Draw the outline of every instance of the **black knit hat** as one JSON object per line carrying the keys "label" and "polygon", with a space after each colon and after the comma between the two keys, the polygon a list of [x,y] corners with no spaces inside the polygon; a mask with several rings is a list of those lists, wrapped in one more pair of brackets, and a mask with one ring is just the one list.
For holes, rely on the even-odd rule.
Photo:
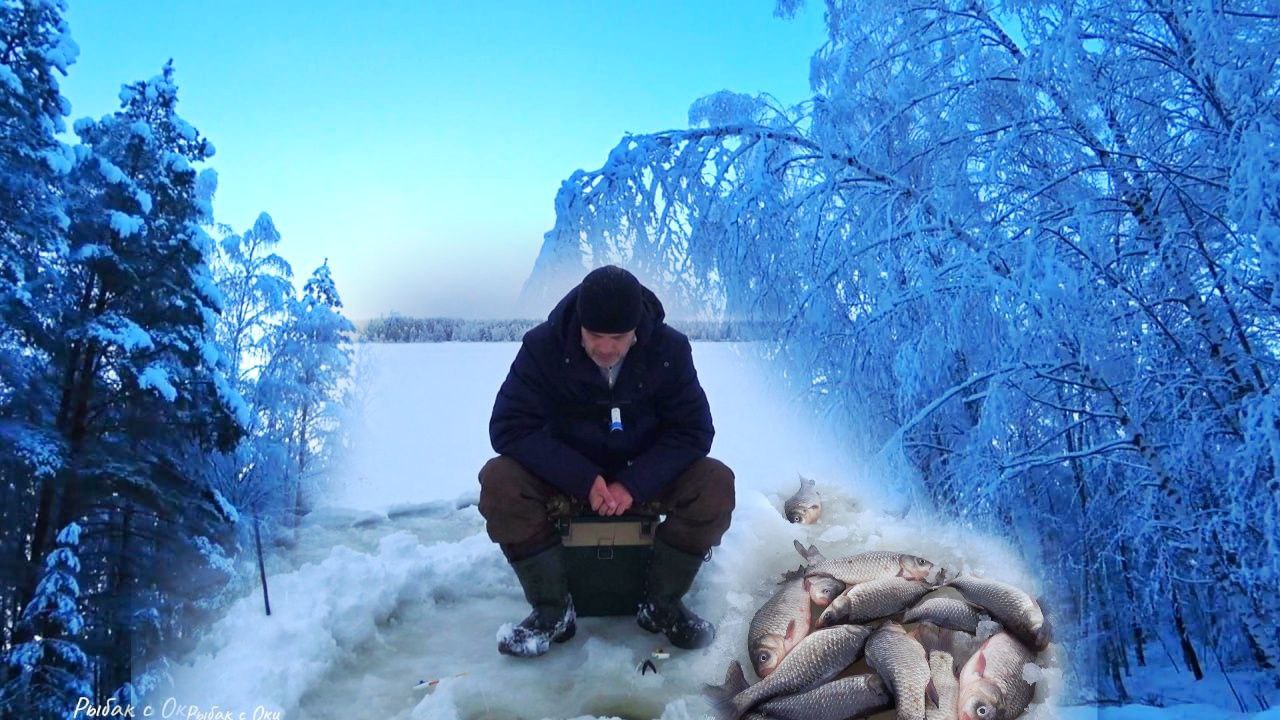
{"label": "black knit hat", "polygon": [[636,277],[626,270],[611,264],[596,269],[587,274],[580,285],[577,301],[577,310],[582,327],[593,332],[608,334],[625,333],[638,327],[642,314],[642,303],[641,286]]}

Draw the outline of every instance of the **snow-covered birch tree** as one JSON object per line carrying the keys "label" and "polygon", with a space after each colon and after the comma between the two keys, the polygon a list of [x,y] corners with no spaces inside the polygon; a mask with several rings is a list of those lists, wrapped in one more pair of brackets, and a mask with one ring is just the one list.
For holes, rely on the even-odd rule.
{"label": "snow-covered birch tree", "polygon": [[849,443],[910,468],[900,479],[920,509],[1006,534],[1044,568],[1046,585],[1087,651],[1078,654],[1102,697],[1124,699],[1123,671],[1157,641],[1177,648],[1190,669],[1206,645],[1236,667],[1273,668],[1280,659],[1280,633],[1253,620],[1277,616],[1275,551],[1280,538],[1280,418],[1274,386],[1280,352],[1277,294],[1280,138],[1280,14],[1265,1],[1222,4],[1057,0],[1013,4],[941,0],[910,3],[828,1],[828,37],[810,65],[813,98],[794,107],[725,91],[694,102],[688,129],[625,137],[598,171],[574,173],[556,196],[557,217],[525,292],[531,302],[585,266],[614,260],[640,269],[647,278],[728,318],[781,321],[788,330],[771,352],[816,407],[848,428]]}

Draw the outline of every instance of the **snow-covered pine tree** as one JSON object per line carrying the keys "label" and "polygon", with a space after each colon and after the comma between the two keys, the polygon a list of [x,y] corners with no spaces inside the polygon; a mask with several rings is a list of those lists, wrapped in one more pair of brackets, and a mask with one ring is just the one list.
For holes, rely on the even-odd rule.
{"label": "snow-covered pine tree", "polygon": [[[188,595],[193,583],[177,573],[195,573],[203,566],[197,538],[215,538],[226,521],[204,476],[204,453],[233,448],[248,420],[247,409],[229,378],[213,332],[222,301],[207,264],[212,242],[200,226],[211,221],[212,171],[197,172],[191,165],[211,157],[214,148],[176,113],[177,92],[171,63],[156,78],[123,86],[120,110],[98,120],[82,119],[75,126],[82,143],[75,148],[75,165],[66,181],[70,250],[66,286],[67,307],[59,320],[67,343],[54,358],[61,392],[55,423],[72,459],[37,522],[37,530],[81,518],[91,541],[82,552],[87,572],[95,573],[87,601],[96,608],[85,649],[102,660],[95,690],[101,701],[131,678],[131,657],[147,657],[167,628],[182,628],[197,609]],[[38,557],[49,544],[37,531],[33,552]]]}
{"label": "snow-covered pine tree", "polygon": [[70,166],[70,152],[54,135],[62,130],[69,105],[59,92],[58,74],[65,75],[78,51],[67,30],[64,3],[54,0],[20,0],[0,4],[0,599],[0,649],[9,645],[25,599],[36,581],[39,565],[27,563],[26,541],[44,483],[51,483],[63,460],[60,444],[50,426],[57,391],[46,370],[58,338],[54,322],[61,288],[59,260],[65,256],[66,217],[56,190],[60,177]]}
{"label": "snow-covered pine tree", "polygon": [[64,129],[63,117],[69,112],[69,103],[60,94],[57,74],[65,75],[78,52],[62,16],[66,6],[57,0],[36,0],[7,3],[0,7],[0,135],[0,434],[2,454],[25,447],[30,439],[8,423],[20,420],[22,413],[8,408],[38,394],[40,369],[46,362],[38,352],[47,352],[52,340],[46,326],[58,287],[55,261],[65,252],[66,218],[56,191],[59,176],[70,168],[70,150],[54,136]]}
{"label": "snow-covered pine tree", "polygon": [[91,695],[90,683],[91,669],[90,661],[79,645],[85,623],[78,606],[80,590],[76,577],[80,571],[80,563],[76,553],[81,530],[77,523],[70,523],[56,536],[57,546],[45,559],[43,572],[35,596],[27,606],[21,618],[24,634],[31,639],[13,646],[3,658],[13,677],[8,683],[0,686],[0,716],[46,720],[59,720],[71,716],[78,700]]}

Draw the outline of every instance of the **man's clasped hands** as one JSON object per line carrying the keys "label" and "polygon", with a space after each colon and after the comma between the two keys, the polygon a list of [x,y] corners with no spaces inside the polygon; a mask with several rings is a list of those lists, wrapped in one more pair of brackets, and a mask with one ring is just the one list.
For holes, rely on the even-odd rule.
{"label": "man's clasped hands", "polygon": [[633,504],[632,496],[625,486],[618,482],[606,482],[604,478],[598,475],[595,479],[589,492],[588,498],[592,510],[602,516],[616,516],[624,514]]}

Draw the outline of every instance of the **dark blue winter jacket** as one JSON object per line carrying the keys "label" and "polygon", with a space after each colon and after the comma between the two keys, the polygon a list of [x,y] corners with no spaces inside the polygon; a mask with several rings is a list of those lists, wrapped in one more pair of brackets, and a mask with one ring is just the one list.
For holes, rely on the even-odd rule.
{"label": "dark blue winter jacket", "polygon": [[[679,474],[710,451],[714,430],[706,396],[697,378],[688,337],[664,324],[665,311],[652,291],[643,287],[644,313],[637,331],[637,342],[629,349],[612,389],[582,346],[576,303],[578,288],[574,288],[559,303],[545,321],[524,335],[522,345],[497,396],[490,422],[490,439],[495,452],[515,459],[533,474],[573,496],[585,500],[596,475],[623,483],[637,504],[655,499]],[[623,430],[610,431],[610,412],[613,407],[620,409]]]}

